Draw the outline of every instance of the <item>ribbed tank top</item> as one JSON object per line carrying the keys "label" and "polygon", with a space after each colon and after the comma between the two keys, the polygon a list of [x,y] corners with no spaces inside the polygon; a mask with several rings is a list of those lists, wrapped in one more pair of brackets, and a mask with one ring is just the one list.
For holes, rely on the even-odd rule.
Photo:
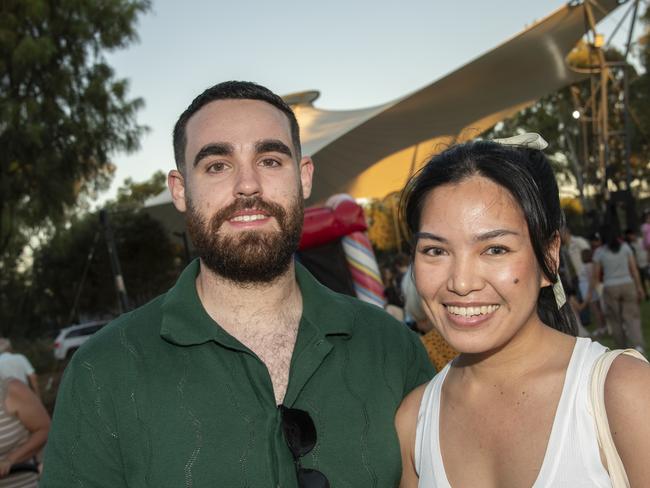
{"label": "ribbed tank top", "polygon": [[[2,458],[18,445],[26,441],[29,436],[29,432],[23,425],[17,417],[7,412],[5,408],[5,399],[8,379],[0,379],[0,458]],[[36,474],[28,472],[12,474],[5,478],[0,479],[0,488],[36,488],[38,484],[38,478]]]}
{"label": "ribbed tank top", "polygon": [[[591,411],[589,399],[589,381],[593,365],[599,356],[606,351],[605,347],[587,338],[578,337],[568,366],[564,383],[541,468],[532,488],[560,487],[583,488],[611,488],[611,482],[600,458],[595,424]],[[414,458],[416,471],[419,476],[419,487],[432,488],[452,488],[446,476],[440,449],[439,434],[439,420],[441,389],[451,364],[448,364],[426,387],[421,403],[417,422]]]}

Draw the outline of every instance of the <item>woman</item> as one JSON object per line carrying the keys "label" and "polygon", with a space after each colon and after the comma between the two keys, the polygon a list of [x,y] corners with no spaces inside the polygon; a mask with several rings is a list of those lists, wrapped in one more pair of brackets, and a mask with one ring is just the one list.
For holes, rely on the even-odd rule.
{"label": "woman", "polygon": [[[596,433],[588,408],[588,381],[593,363],[606,349],[587,338],[576,338],[574,318],[558,283],[560,232],[563,221],[554,174],[541,150],[482,141],[458,145],[432,158],[406,189],[403,206],[406,222],[414,237],[413,265],[415,282],[427,314],[444,339],[461,354],[428,383],[408,395],[397,412],[396,423],[403,456],[402,487],[577,487],[612,486],[600,459]],[[643,486],[650,478],[650,423],[646,422],[650,404],[650,366],[631,357],[618,357],[609,372],[605,392],[609,424],[632,486]]]}
{"label": "woman", "polygon": [[[49,430],[50,420],[47,412],[38,398],[26,385],[14,378],[3,378],[0,382],[0,488],[36,488],[38,484],[38,473],[34,471],[19,471],[12,473],[12,466],[23,465],[29,466],[30,462],[45,444]],[[37,464],[31,463],[34,468]]]}
{"label": "woman", "polygon": [[643,353],[645,345],[641,329],[641,320],[640,303],[645,297],[634,254],[628,244],[621,242],[613,232],[606,245],[602,246],[595,251],[593,258],[593,269],[590,290],[587,299],[591,297],[591,290],[595,289],[602,272],[603,280],[603,298],[605,306],[605,318],[608,329],[612,331],[617,347],[631,346]]}

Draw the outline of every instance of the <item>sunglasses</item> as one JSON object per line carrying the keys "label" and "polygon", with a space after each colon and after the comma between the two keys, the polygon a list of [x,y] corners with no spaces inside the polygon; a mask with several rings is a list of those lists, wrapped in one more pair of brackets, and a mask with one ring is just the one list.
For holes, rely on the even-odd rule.
{"label": "sunglasses", "polygon": [[309,453],[315,447],[317,438],[315,425],[309,414],[305,411],[294,408],[290,408],[280,405],[279,408],[281,415],[282,428],[285,440],[293,457],[296,470],[299,488],[330,488],[329,482],[323,473],[317,470],[304,468],[301,467],[300,458]]}

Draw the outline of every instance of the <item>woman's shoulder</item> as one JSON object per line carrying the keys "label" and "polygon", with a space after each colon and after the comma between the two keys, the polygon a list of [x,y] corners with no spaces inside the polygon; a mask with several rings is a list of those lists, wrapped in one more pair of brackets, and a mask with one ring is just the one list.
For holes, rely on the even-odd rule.
{"label": "woman's shoulder", "polygon": [[419,412],[419,409],[426,389],[430,382],[427,382],[417,387],[408,394],[402,401],[397,412],[397,419],[416,418]]}
{"label": "woman's shoulder", "polygon": [[646,412],[650,405],[650,364],[635,357],[627,355],[621,354],[614,360],[606,378],[605,387],[605,393],[606,407],[609,413],[615,414],[617,409],[621,408],[625,410],[637,404],[646,406]]}
{"label": "woman's shoulder", "polygon": [[650,477],[650,467],[647,462],[647,454],[650,450],[650,424],[647,420],[650,407],[650,365],[642,360],[630,356],[620,355],[614,361],[610,369],[605,382],[605,404],[610,431],[617,450],[625,467],[631,486],[640,486]]}

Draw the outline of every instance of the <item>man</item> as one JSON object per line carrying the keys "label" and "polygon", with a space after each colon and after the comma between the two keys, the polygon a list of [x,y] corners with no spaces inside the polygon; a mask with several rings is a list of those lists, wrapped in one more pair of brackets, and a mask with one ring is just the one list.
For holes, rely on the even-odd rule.
{"label": "man", "polygon": [[625,235],[625,240],[633,251],[637,268],[639,274],[641,285],[646,296],[648,296],[648,289],[646,283],[649,279],[648,274],[648,259],[647,252],[644,246],[643,239],[633,228],[627,228]]}
{"label": "man", "polygon": [[11,341],[7,338],[0,338],[0,378],[14,378],[29,386],[40,399],[40,392],[37,375],[31,363],[24,355],[13,352]]}
{"label": "man", "polygon": [[432,369],[416,336],[376,307],[327,290],[291,258],[300,239],[304,200],[311,192],[313,164],[310,158],[301,156],[298,126],[291,109],[280,98],[261,86],[244,82],[228,82],[214,86],[195,99],[178,120],[173,134],[177,169],[169,172],[168,183],[176,208],[186,214],[187,229],[201,258],[188,265],[171,291],[114,322],[101,331],[74,355],[59,392],[52,431],[48,442],[42,488],[79,486],[115,488],[124,487],[394,487],[400,476],[400,454],[392,419],[398,405],[409,390],[431,378]]}
{"label": "man", "polygon": [[570,276],[572,280],[576,280],[582,273],[584,265],[582,259],[582,251],[585,250],[592,249],[588,241],[582,237],[572,235],[570,228],[568,226],[564,226],[561,232],[561,242],[566,250],[571,262],[566,264],[571,268]]}

